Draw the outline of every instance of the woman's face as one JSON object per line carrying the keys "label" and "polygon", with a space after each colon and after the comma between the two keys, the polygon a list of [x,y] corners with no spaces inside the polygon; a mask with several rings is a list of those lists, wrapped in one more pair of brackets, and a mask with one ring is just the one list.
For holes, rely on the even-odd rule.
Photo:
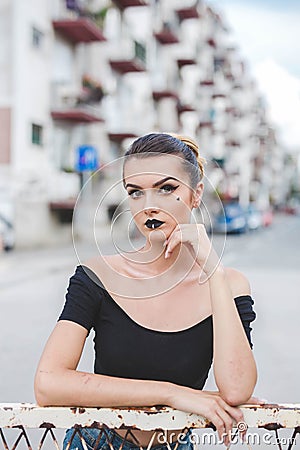
{"label": "woman's face", "polygon": [[175,155],[160,155],[142,158],[131,157],[125,162],[124,173],[124,183],[128,196],[130,209],[137,227],[144,236],[149,237],[151,232],[151,237],[155,237],[155,234],[165,239],[172,233],[177,224],[190,222],[191,211],[193,207],[198,207],[200,202],[203,188],[203,184],[200,182],[194,192],[190,186],[190,182],[189,175],[183,167],[181,158]]}

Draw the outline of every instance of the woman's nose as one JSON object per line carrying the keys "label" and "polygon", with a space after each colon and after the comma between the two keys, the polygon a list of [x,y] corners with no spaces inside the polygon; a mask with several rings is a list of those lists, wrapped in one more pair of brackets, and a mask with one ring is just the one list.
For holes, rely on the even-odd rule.
{"label": "woman's nose", "polygon": [[145,192],[143,207],[143,211],[146,213],[149,213],[156,212],[159,210],[159,206],[157,203],[157,199],[155,195],[151,191],[151,189],[150,189]]}

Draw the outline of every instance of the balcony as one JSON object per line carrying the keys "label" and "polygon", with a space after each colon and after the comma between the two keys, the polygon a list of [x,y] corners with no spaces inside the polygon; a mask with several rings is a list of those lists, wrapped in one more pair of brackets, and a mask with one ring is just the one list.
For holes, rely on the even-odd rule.
{"label": "balcony", "polygon": [[166,90],[154,91],[152,92],[153,100],[155,101],[159,101],[162,99],[168,98],[172,98],[178,101],[178,94],[174,90],[164,89]]}
{"label": "balcony", "polygon": [[59,120],[71,122],[75,124],[84,123],[88,123],[103,122],[104,120],[96,115],[94,113],[92,110],[88,110],[85,108],[78,108],[74,109],[68,109],[61,111],[59,110],[55,110],[51,111],[51,117],[55,120]]}
{"label": "balcony", "polygon": [[201,132],[204,129],[212,129],[213,127],[213,122],[211,121],[202,121],[200,122],[199,123],[198,128]]}
{"label": "balcony", "polygon": [[206,87],[213,87],[215,83],[214,84],[214,80],[210,79],[205,79],[207,80],[202,80],[200,83],[201,86]]}
{"label": "balcony", "polygon": [[[146,47],[142,44],[140,42],[134,41],[134,47],[133,52],[131,48],[131,43],[129,43],[129,52],[131,55],[127,58],[114,59],[110,60],[111,69],[120,74],[123,75],[127,73],[138,72],[142,72],[146,71]],[[122,57],[128,53],[124,47],[124,52],[122,52]]]}
{"label": "balcony", "polygon": [[120,133],[122,132],[118,133],[108,133],[109,140],[119,145],[120,144],[126,139],[132,139],[137,138],[137,135],[133,133],[127,132]]}
{"label": "balcony", "polygon": [[144,6],[148,6],[147,2],[146,2],[142,0],[112,0],[115,5],[121,10],[124,10],[129,7],[135,7]]}
{"label": "balcony", "polygon": [[164,23],[162,30],[159,32],[154,33],[154,35],[158,42],[163,45],[175,44],[179,43],[179,40],[176,34],[173,30],[173,27],[168,23]]}
{"label": "balcony", "polygon": [[178,9],[177,8],[176,12],[178,16],[180,22],[187,19],[196,19],[200,17],[199,13],[196,6],[192,6],[184,8]]}
{"label": "balcony", "polygon": [[213,48],[216,48],[217,47],[217,43],[215,39],[213,38],[208,38],[210,39],[206,39],[208,40],[206,41],[209,46]]}
{"label": "balcony", "polygon": [[76,197],[75,199],[71,199],[54,201],[49,202],[49,208],[52,212],[56,214],[58,219],[61,223],[72,223],[74,209],[76,204]]}
{"label": "balcony", "polygon": [[177,111],[179,115],[185,112],[195,112],[196,110],[194,106],[186,104],[181,104],[183,103],[178,102],[177,107]]}
{"label": "balcony", "polygon": [[185,66],[188,65],[194,65],[196,64],[196,60],[191,58],[183,58],[181,59],[177,59],[177,64],[179,69],[180,69]]}
{"label": "balcony", "polygon": [[111,60],[110,63],[111,68],[116,72],[122,75],[126,74],[127,73],[140,72],[144,72],[146,67],[142,65],[138,60],[134,59],[130,60],[121,59],[119,60]]}
{"label": "balcony", "polygon": [[72,19],[66,19],[54,20],[52,23],[55,31],[59,33],[66,39],[73,44],[84,43],[97,42],[106,41],[101,29],[95,24],[93,20],[87,17],[79,17]]}
{"label": "balcony", "polygon": [[234,148],[241,147],[241,143],[239,141],[231,139],[230,139],[225,142],[225,146],[228,147]]}
{"label": "balcony", "polygon": [[[52,96],[51,117],[55,120],[60,120],[69,122],[73,124],[103,122],[103,118],[101,116],[101,109],[100,102],[104,94],[100,85],[94,84],[92,88],[90,77],[84,76],[82,80],[82,88],[72,87],[72,86],[60,83],[56,84],[52,87]],[[87,83],[90,83],[88,88]]]}
{"label": "balcony", "polygon": [[223,99],[227,98],[227,95],[223,93],[215,93],[213,94],[212,95],[212,99],[219,99],[219,98]]}

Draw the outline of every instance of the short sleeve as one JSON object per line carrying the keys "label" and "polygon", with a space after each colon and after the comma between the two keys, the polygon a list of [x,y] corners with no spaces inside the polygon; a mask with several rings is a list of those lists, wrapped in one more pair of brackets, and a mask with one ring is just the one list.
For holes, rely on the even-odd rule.
{"label": "short sleeve", "polygon": [[97,287],[92,278],[90,269],[77,266],[76,270],[70,279],[65,298],[65,303],[62,311],[57,321],[64,320],[68,320],[76,323],[86,328],[89,332],[94,326],[100,311],[101,303],[101,290],[97,291]]}
{"label": "short sleeve", "polygon": [[253,308],[254,301],[250,295],[242,295],[244,296],[239,296],[234,299],[235,301],[236,306],[241,319],[245,332],[249,342],[251,349],[253,348],[253,344],[251,340],[251,334],[252,328],[250,327],[250,323],[255,320],[256,316],[256,314]]}

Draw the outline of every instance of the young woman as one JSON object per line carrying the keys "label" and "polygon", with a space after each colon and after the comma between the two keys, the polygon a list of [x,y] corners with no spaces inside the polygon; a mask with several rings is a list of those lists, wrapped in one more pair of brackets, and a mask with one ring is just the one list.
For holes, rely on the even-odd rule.
{"label": "young woman", "polygon": [[[223,267],[202,224],[191,223],[192,210],[200,205],[203,189],[203,160],[199,157],[197,144],[189,138],[163,133],[154,133],[139,138],[131,146],[125,155],[123,179],[133,219],[138,229],[145,236],[145,245],[135,252],[104,256],[97,256],[77,266],[75,273],[70,279],[65,306],[56,326],[47,343],[38,367],[35,380],[36,399],[39,405],[89,406],[105,407],[166,405],[173,408],[205,416],[213,422],[220,436],[230,433],[233,423],[243,420],[242,412],[237,406],[249,400],[255,387],[257,376],[250,335],[250,323],[255,317],[249,284],[245,276],[236,270]],[[86,338],[91,328],[95,329],[95,363],[94,374],[76,371]],[[203,390],[212,362],[215,380],[219,391],[213,392]],[[97,440],[99,429],[84,429],[85,439],[93,446]],[[109,430],[115,448],[119,447],[121,438],[125,436],[126,430]],[[134,432],[142,446],[147,446],[152,432]],[[82,448],[81,441],[74,439],[72,447]],[[129,439],[124,443],[132,449],[134,445]],[[104,445],[104,436],[99,443],[99,448]],[[71,429],[67,434],[67,438],[71,437]],[[223,442],[229,443],[228,435]],[[153,445],[160,445],[157,439]],[[185,447],[192,445],[186,441]]]}

